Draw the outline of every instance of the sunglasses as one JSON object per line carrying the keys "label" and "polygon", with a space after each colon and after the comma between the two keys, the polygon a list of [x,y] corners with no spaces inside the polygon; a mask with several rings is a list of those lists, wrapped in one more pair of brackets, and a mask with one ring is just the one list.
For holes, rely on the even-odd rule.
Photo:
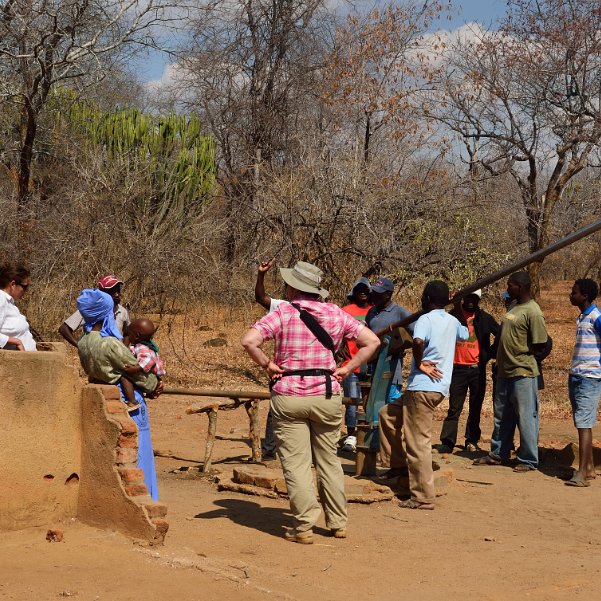
{"label": "sunglasses", "polygon": [[16,283],[16,285],[20,286],[23,290],[27,290],[29,286],[29,282],[28,284]]}

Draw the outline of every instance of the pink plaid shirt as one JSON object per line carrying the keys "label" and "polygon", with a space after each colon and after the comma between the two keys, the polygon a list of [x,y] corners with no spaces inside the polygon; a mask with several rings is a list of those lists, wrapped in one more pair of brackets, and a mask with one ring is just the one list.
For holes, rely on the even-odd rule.
{"label": "pink plaid shirt", "polygon": [[158,354],[147,346],[141,343],[129,347],[137,359],[139,364],[147,374],[151,372],[160,378],[166,374],[163,361]]}
{"label": "pink plaid shirt", "polygon": [[[264,341],[275,340],[274,363],[286,371],[313,369],[336,370],[336,364],[332,353],[322,345],[301,320],[298,311],[288,303],[284,303],[251,326],[258,330]],[[356,339],[364,325],[333,304],[316,301],[309,297],[300,294],[293,302],[312,314],[331,337],[337,350],[343,339]],[[325,394],[325,376],[287,376],[278,380],[272,389],[275,394],[295,396],[313,396]],[[332,378],[332,392],[340,391],[340,384]]]}

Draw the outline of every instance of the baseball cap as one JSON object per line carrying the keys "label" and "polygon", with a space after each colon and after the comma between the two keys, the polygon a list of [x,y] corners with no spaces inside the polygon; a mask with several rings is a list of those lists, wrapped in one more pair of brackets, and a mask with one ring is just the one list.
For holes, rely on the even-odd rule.
{"label": "baseball cap", "polygon": [[357,280],[353,285],[351,291],[347,294],[347,298],[350,299],[352,298],[355,292],[355,290],[359,285],[363,285],[367,287],[370,292],[371,292],[371,287],[370,283],[368,279],[364,277],[361,277],[357,279]]}
{"label": "baseball cap", "polygon": [[371,287],[372,291],[377,293],[390,292],[394,292],[394,283],[390,279],[386,278],[379,278]]}
{"label": "baseball cap", "polygon": [[476,290],[465,296],[467,296],[474,295],[481,299],[482,297],[482,291],[483,290],[479,289],[477,290]]}
{"label": "baseball cap", "polygon": [[98,280],[98,287],[106,290],[114,287],[119,284],[123,284],[123,282],[114,275],[108,275],[103,277]]}

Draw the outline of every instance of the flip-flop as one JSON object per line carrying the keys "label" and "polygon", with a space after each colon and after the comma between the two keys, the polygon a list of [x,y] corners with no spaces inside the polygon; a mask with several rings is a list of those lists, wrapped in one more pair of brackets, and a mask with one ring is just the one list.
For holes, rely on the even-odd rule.
{"label": "flip-flop", "polygon": [[569,480],[565,482],[565,485],[575,487],[589,487],[591,486],[590,481],[579,476],[575,476]]}
{"label": "flip-flop", "polygon": [[403,501],[399,501],[399,507],[404,508],[414,509],[421,510],[434,510],[435,508],[434,503],[422,503],[415,501],[411,499],[408,499]]}
{"label": "flip-flop", "polygon": [[522,463],[519,464],[513,468],[513,471],[517,473],[525,473],[533,471],[535,471],[534,468]]}
{"label": "flip-flop", "polygon": [[138,403],[131,405],[126,403],[127,412],[130,413],[134,412],[140,408],[142,406]]}
{"label": "flip-flop", "polygon": [[490,454],[483,457],[478,458],[473,461],[473,465],[478,466],[488,465],[491,466],[498,466],[502,464],[501,460],[497,459],[493,457]]}

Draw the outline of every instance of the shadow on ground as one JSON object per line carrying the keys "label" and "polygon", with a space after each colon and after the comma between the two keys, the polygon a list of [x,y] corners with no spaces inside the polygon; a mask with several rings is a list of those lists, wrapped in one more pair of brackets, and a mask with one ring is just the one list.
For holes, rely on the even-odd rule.
{"label": "shadow on ground", "polygon": [[291,526],[291,515],[288,509],[261,506],[259,503],[240,499],[220,499],[213,502],[218,508],[214,510],[198,514],[193,517],[208,520],[226,517],[236,524],[257,530],[274,536],[281,537],[286,527]]}

